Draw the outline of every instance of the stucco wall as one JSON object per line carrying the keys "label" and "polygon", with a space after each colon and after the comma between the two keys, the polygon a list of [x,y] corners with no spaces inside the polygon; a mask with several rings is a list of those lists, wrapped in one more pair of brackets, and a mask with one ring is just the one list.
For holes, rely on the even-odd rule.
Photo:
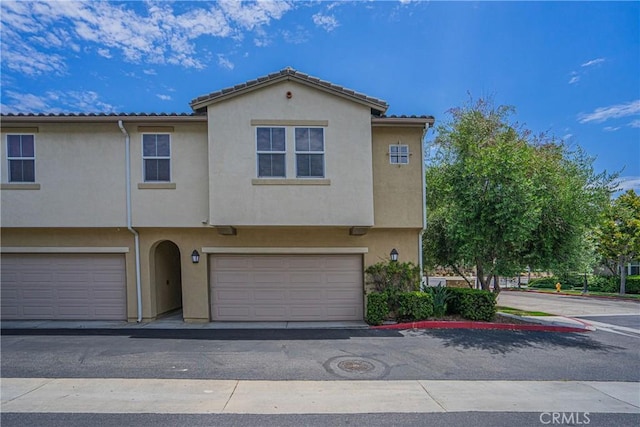
{"label": "stucco wall", "polygon": [[[373,127],[373,180],[375,224],[376,227],[422,227],[423,222],[422,175],[422,138],[424,130],[418,127],[411,128],[401,127]],[[390,164],[389,154],[389,146],[397,144],[408,145],[410,154],[409,163],[401,165]]]}
{"label": "stucco wall", "polygon": [[106,248],[125,248],[129,250],[125,254],[125,262],[127,289],[127,318],[131,321],[135,321],[137,316],[137,304],[135,284],[136,280],[135,265],[134,236],[125,228],[106,228],[102,229],[82,228],[2,228],[2,248],[27,248],[23,252],[28,253],[28,248],[34,247],[34,252],[40,247],[45,247],[51,249],[57,249],[63,253],[73,253],[73,251],[64,248],[98,248],[102,250]]}
{"label": "stucco wall", "polygon": [[[41,188],[37,190],[10,189],[3,186],[1,195],[2,227],[63,227],[67,226],[82,227],[106,227],[122,225],[126,223],[125,200],[125,172],[124,161],[125,155],[123,139],[117,125],[86,125],[82,126],[60,124],[38,126],[39,132],[35,134],[35,179]],[[3,127],[1,148],[2,174],[2,183],[8,183],[7,138],[7,129]]]}
{"label": "stucco wall", "polygon": [[153,134],[155,128],[158,133],[166,133],[162,126],[150,127],[125,124],[131,136],[132,178],[132,222],[135,227],[193,227],[199,225],[208,218],[208,199],[207,128],[206,123],[172,125],[171,138],[171,184],[175,184],[175,189],[157,188],[153,188],[154,184],[145,186],[143,174],[142,149],[142,131],[149,128]]}
{"label": "stucco wall", "polygon": [[[258,228],[239,228],[237,236],[222,236],[210,227],[173,229],[151,228],[140,228],[141,275],[143,320],[148,321],[158,316],[158,298],[165,298],[158,294],[155,282],[155,249],[160,242],[168,240],[176,244],[180,252],[183,314],[186,321],[197,322],[208,322],[210,317],[209,311],[210,303],[208,269],[208,257],[202,248],[211,247],[248,248],[333,248],[340,254],[340,248],[366,248],[363,258],[364,267],[388,259],[391,249],[396,248],[399,253],[399,260],[418,264],[419,250],[419,229],[373,229],[365,236],[350,236],[346,227],[312,227],[306,228],[284,227]],[[135,256],[132,233],[122,229],[3,229],[2,247],[76,247],[80,246],[125,247],[130,248],[126,254],[127,300],[127,314],[129,321],[135,321],[137,316],[136,282],[135,275]],[[201,253],[199,264],[192,264],[191,252],[195,249]]]}
{"label": "stucco wall", "polygon": [[[12,133],[8,127],[2,127],[1,159],[3,188],[1,193],[2,227],[109,227],[126,226],[125,141],[117,123],[105,124],[39,124],[32,127],[39,129],[35,136],[35,151],[36,183],[40,185],[39,189],[19,189],[20,185],[4,185],[8,182],[6,134]],[[207,125],[203,123],[171,125],[171,172],[174,189],[158,188],[138,188],[144,182],[142,168],[142,134],[139,123],[124,122],[131,139],[132,220],[135,227],[162,226],[171,227],[182,226],[193,227],[199,225],[208,218]],[[164,128],[156,125],[147,129]]]}
{"label": "stucco wall", "polygon": [[[370,108],[293,82],[283,82],[208,107],[209,129],[209,148],[210,222],[215,225],[234,225],[241,226],[264,225],[324,226],[329,225],[373,225],[373,207]],[[287,126],[287,178],[292,179],[284,185],[285,181],[262,186],[257,181],[256,126],[251,120],[260,120],[267,123],[271,120],[304,121],[325,121],[325,181],[315,180],[314,185],[298,185],[302,181],[308,184],[313,180],[296,180],[293,129],[295,125]],[[292,97],[288,100],[286,92],[291,92]]]}

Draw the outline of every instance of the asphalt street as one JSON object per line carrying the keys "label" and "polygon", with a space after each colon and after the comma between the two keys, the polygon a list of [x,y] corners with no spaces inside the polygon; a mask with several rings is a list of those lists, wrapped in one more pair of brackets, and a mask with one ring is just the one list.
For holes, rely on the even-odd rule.
{"label": "asphalt street", "polygon": [[[2,426],[42,425],[47,426],[185,425],[284,426],[422,425],[533,426],[550,425],[553,416],[565,416],[565,424],[601,426],[635,426],[640,424],[639,404],[617,411],[617,403],[604,404],[601,398],[579,401],[575,392],[592,384],[620,384],[624,393],[623,400],[640,398],[640,333],[636,334],[639,304],[620,304],[544,295],[524,295],[519,303],[543,299],[536,309],[549,312],[559,307],[599,326],[594,332],[574,333],[449,329],[391,331],[363,329],[170,329],[125,328],[111,329],[3,329],[0,343],[2,349],[3,407],[19,408],[21,403],[26,410],[2,411]],[[125,393],[144,390],[143,385],[155,380],[166,388],[184,381],[215,381],[232,382],[225,408],[239,398],[241,385],[256,387],[256,381],[266,381],[272,392],[292,382],[308,388],[317,383],[329,391],[341,384],[352,386],[368,380],[382,391],[391,392],[393,382],[417,382],[426,386],[419,392],[441,404],[432,413],[376,408],[375,413],[316,413],[301,409],[299,413],[153,413],[154,402],[149,402],[149,413],[100,413],[108,410],[64,410],[73,407],[73,401],[56,399],[81,398],[81,383],[94,384],[86,396],[96,393],[95,406],[107,392],[106,383],[112,381],[142,381],[138,386],[124,386]],[[467,381],[485,392],[464,397],[471,407],[456,406],[457,394],[449,396],[449,406],[428,388],[438,381],[451,381],[453,390]],[[567,392],[540,396],[543,400],[532,410],[536,395],[524,382],[544,388],[553,384],[567,388]],[[359,411],[346,391],[334,395],[349,411]],[[580,413],[553,413],[556,401],[560,408],[580,408]],[[54,393],[47,402],[39,400],[36,390],[43,394],[48,386]],[[513,388],[513,393],[492,391],[490,383]],[[589,402],[611,408],[605,411],[584,412],[591,407]],[[18,387],[15,398],[4,399],[12,382]],[[54,385],[56,381],[68,381],[69,392]],[[30,384],[36,388],[21,395],[20,388]],[[307,391],[305,403],[313,406],[313,394]],[[500,304],[521,308],[516,300]],[[602,399],[615,399],[612,393]],[[269,388],[260,395],[269,396]],[[59,401],[71,406],[55,405]]]}
{"label": "asphalt street", "polygon": [[[304,380],[338,380],[342,379],[391,380],[433,379],[450,380],[578,380],[601,381],[640,381],[640,372],[637,367],[638,358],[639,338],[599,331],[582,333],[560,333],[519,331],[442,329],[398,331],[365,330],[151,330],[117,331],[65,330],[61,331],[33,330],[31,335],[23,335],[24,331],[4,330],[2,338],[2,376],[6,378],[180,378],[203,379]],[[361,372],[336,369],[335,365],[343,361],[366,364],[373,368]]]}

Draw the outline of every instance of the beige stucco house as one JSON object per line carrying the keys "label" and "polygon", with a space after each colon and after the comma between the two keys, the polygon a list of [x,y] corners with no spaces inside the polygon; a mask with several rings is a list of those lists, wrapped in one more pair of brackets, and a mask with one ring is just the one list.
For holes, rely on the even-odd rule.
{"label": "beige stucco house", "polygon": [[330,320],[362,320],[364,315],[364,268],[382,260],[395,248],[401,261],[420,262],[420,236],[424,226],[423,137],[434,121],[433,116],[386,117],[387,103],[288,68],[278,72],[192,100],[192,114],[3,114],[1,124],[1,297],[2,319],[106,319],[148,321],[181,308],[185,322],[272,320],[311,321]]}

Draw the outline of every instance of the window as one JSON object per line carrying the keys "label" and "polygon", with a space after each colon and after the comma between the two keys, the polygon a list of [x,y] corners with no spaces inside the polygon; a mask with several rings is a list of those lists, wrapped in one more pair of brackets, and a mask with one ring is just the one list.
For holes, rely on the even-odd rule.
{"label": "window", "polygon": [[34,135],[7,135],[7,148],[9,167],[9,182],[35,182],[35,158]]}
{"label": "window", "polygon": [[295,135],[296,169],[296,174],[298,178],[324,178],[324,128],[295,128]]}
{"label": "window", "polygon": [[401,145],[390,145],[389,148],[390,164],[409,164],[409,154],[408,145]]}
{"label": "window", "polygon": [[163,182],[169,182],[171,177],[170,172],[171,167],[170,146],[170,134],[143,134],[142,138],[143,144],[143,166],[144,182],[151,182],[158,181]]}
{"label": "window", "polygon": [[257,127],[257,144],[258,166],[258,177],[275,177],[282,178],[286,177],[286,166],[285,157],[286,151],[285,128],[280,127]]}

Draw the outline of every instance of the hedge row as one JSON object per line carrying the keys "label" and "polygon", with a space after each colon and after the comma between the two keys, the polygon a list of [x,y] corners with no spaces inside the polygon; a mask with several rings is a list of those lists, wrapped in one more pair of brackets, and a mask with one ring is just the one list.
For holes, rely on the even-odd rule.
{"label": "hedge row", "polygon": [[447,306],[447,312],[450,314],[458,314],[464,318],[471,320],[492,321],[496,313],[496,294],[491,292],[477,289],[457,288],[446,288],[451,296]]}
{"label": "hedge row", "polygon": [[[398,321],[413,321],[429,319],[433,314],[434,304],[432,293],[416,291],[414,292],[403,292],[395,294],[391,299],[387,292],[372,292],[367,295],[367,310],[366,319],[369,324],[380,325],[394,311]],[[468,320],[492,321],[496,313],[496,297],[493,293],[482,290],[459,288],[445,288],[448,294],[447,309],[447,314],[457,314]],[[392,299],[397,301],[392,303]]]}
{"label": "hedge row", "polygon": [[[529,282],[528,287],[542,289],[555,289],[555,283],[561,283],[561,290],[579,289],[583,289],[584,283],[584,276],[578,275],[569,275],[563,279],[558,277],[549,277],[534,279]],[[593,291],[601,292],[618,293],[620,289],[620,278],[616,276],[588,276],[588,290]],[[626,276],[626,294],[640,294],[640,275]]]}

